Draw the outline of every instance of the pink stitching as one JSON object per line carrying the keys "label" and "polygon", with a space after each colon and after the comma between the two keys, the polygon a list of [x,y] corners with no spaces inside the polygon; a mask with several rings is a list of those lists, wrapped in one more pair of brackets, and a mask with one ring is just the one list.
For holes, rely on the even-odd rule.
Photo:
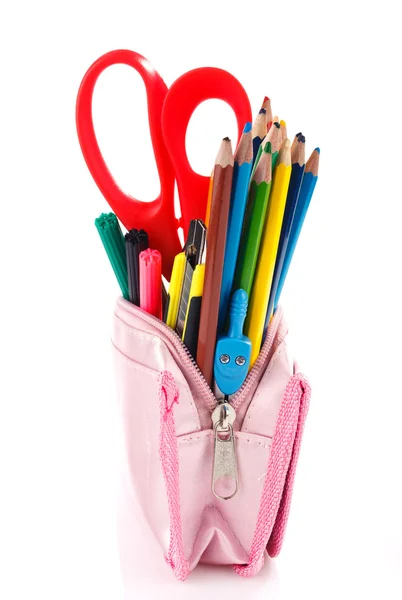
{"label": "pink stitching", "polygon": [[189,564],[184,555],[181,517],[180,502],[179,469],[178,447],[174,420],[173,407],[179,400],[179,393],[172,374],[164,370],[159,377],[159,395],[161,420],[160,425],[160,458],[167,492],[170,521],[170,540],[168,554],[165,558],[178,580],[184,581],[190,572]]}
{"label": "pink stitching", "polygon": [[250,552],[250,559],[248,565],[234,565],[235,570],[240,576],[248,577],[258,573],[264,562],[264,552],[273,533],[272,543],[270,543],[270,553],[278,550],[282,542],[288,514],[296,464],[299,451],[304,421],[307,413],[310,391],[309,383],[300,373],[290,379],[286,387],[279,414],[272,443],[271,451],[255,530]]}
{"label": "pink stitching", "polygon": [[311,395],[311,390],[310,385],[307,379],[300,375],[300,383],[303,393],[300,404],[300,409],[298,422],[295,441],[293,449],[290,467],[287,474],[284,490],[277,516],[267,547],[267,551],[271,557],[277,556],[281,550],[289,514],[292,495],[295,476],[302,438]]}

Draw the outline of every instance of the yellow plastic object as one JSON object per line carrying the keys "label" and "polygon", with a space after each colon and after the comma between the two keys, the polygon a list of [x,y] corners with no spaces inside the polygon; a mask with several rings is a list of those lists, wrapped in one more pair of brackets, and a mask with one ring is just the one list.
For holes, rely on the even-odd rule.
{"label": "yellow plastic object", "polygon": [[192,280],[191,285],[189,298],[184,326],[182,339],[184,340],[185,338],[187,323],[189,316],[190,309],[192,298],[198,297],[202,297],[204,285],[205,268],[205,264],[198,264],[194,271]]}
{"label": "yellow plastic object", "polygon": [[174,330],[176,326],[179,304],[182,286],[186,262],[186,257],[184,251],[175,256],[172,272],[167,301],[167,311],[166,324]]}

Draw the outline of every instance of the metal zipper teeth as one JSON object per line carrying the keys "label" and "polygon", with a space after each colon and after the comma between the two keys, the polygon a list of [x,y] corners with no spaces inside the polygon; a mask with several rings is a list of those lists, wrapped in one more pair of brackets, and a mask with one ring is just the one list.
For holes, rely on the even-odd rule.
{"label": "metal zipper teeth", "polygon": [[[269,326],[266,338],[257,360],[239,390],[234,395],[231,400],[232,404],[235,410],[240,406],[247,396],[250,390],[255,384],[256,380],[258,380],[262,371],[267,367],[266,362],[282,320],[282,308],[278,307]],[[285,336],[285,332],[278,341],[278,346],[282,341]]]}
{"label": "metal zipper teeth", "polygon": [[[216,398],[193,357],[176,332],[159,319],[145,312],[135,305],[120,297],[118,302],[129,312],[137,316],[145,322],[150,324],[165,335],[175,348],[185,365],[192,373],[196,385],[200,388],[202,396],[211,412],[214,410],[218,402]],[[239,407],[245,399],[250,389],[254,386],[262,371],[265,367],[267,358],[270,351],[282,317],[282,309],[279,307],[275,313],[271,322],[266,339],[256,362],[254,366],[248,374],[240,389],[229,399],[235,410]]]}

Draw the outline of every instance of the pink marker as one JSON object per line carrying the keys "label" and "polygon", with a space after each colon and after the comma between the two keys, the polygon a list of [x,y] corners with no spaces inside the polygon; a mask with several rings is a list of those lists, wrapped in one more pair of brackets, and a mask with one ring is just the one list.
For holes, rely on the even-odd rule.
{"label": "pink marker", "polygon": [[161,277],[162,273],[162,261],[160,251],[148,248],[140,253],[139,258],[140,293],[140,307],[145,311],[162,320],[162,281]]}

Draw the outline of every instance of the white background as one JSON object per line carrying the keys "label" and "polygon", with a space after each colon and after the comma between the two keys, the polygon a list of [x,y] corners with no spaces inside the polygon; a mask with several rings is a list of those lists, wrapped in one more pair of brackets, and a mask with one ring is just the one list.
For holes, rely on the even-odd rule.
{"label": "white background", "polygon": [[[0,117],[1,268],[0,559],[0,594],[3,599],[204,598],[358,598],[402,598],[401,373],[401,245],[400,138],[401,134],[400,31],[397,2],[232,2],[158,2],[74,0],[64,3],[40,0],[2,3],[0,19],[1,68]],[[306,136],[308,153],[318,144],[322,149],[318,184],[283,297],[294,349],[314,391],[302,450],[284,551],[253,580],[242,580],[229,569],[200,567],[184,585],[175,581],[147,527],[138,519],[134,500],[125,498],[119,483],[120,441],[109,338],[112,311],[118,289],[92,222],[107,206],[84,164],[76,136],[74,117],[76,91],[87,68],[101,53],[120,47],[139,51],[153,63],[169,85],[186,70],[207,64],[228,69],[245,85],[255,114],[265,93],[272,98],[274,112],[287,121],[290,136],[302,129]],[[152,199],[159,190],[147,125],[145,93],[137,73],[118,66],[100,78],[95,100],[95,116],[102,149],[121,187],[140,198]],[[189,156],[200,173],[209,174],[222,135],[234,135],[234,119],[229,109],[212,103],[201,107],[189,127]],[[119,506],[119,524],[133,533],[120,569],[115,506]]]}

